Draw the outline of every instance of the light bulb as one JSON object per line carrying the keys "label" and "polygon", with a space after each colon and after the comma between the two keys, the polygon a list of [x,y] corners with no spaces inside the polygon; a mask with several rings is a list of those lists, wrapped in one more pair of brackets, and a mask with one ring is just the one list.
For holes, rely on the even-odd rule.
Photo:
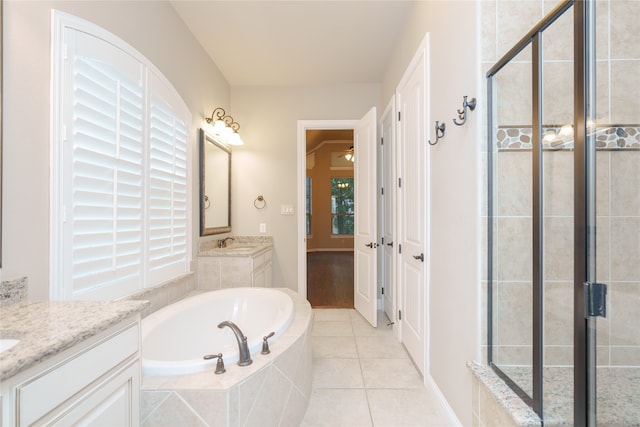
{"label": "light bulb", "polygon": [[244,143],[241,138],[239,134],[240,133],[234,132],[228,139],[228,143],[231,145],[243,145]]}

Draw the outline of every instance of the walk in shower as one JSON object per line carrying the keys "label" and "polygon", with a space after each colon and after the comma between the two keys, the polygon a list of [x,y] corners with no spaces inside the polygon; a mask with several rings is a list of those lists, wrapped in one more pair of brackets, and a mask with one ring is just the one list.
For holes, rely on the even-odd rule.
{"label": "walk in shower", "polygon": [[[487,73],[488,120],[487,169],[487,362],[541,417],[545,425],[640,426],[640,32],[634,30],[640,11],[640,1],[611,0],[587,1],[538,2],[546,16],[518,41]],[[519,6],[524,13],[537,2],[524,0]],[[496,17],[504,0],[494,1]]]}

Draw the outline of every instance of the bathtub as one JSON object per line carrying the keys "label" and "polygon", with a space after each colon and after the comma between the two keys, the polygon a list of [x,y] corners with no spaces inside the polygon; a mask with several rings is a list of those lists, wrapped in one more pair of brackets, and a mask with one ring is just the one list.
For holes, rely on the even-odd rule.
{"label": "bathtub", "polygon": [[141,362],[143,375],[159,375],[164,376],[181,375],[215,370],[216,359],[204,360],[203,355],[223,353],[224,363],[228,366],[238,361],[238,346],[234,333],[227,327],[220,329],[216,326],[221,322],[227,320],[234,322],[242,331],[247,338],[252,358],[259,356],[262,346],[262,338],[272,332],[276,334],[268,340],[272,344],[290,325],[295,313],[293,299],[286,293],[276,289],[264,288],[232,288],[203,293],[185,299],[161,309],[143,319],[141,333],[142,339]]}
{"label": "bathtub", "polygon": [[[173,425],[190,425],[239,427],[251,425],[278,426],[297,426],[301,424],[312,392],[312,362],[311,335],[313,312],[307,299],[287,288],[233,288],[204,293],[174,304],[143,319],[143,364],[147,365],[141,381],[140,404],[140,427],[151,427]],[[237,353],[237,343],[229,328],[217,329],[219,321],[230,320],[238,323],[252,344],[251,356],[254,362],[248,366],[237,366],[230,352]],[[214,373],[215,367],[201,360],[202,354],[223,352],[227,371],[220,375]],[[217,350],[222,344],[210,344],[196,348],[192,341],[212,341],[214,336],[226,340],[231,350]],[[262,336],[271,331],[278,333],[270,341],[271,354],[260,354]],[[182,356],[182,348],[194,345],[193,355]],[[175,374],[191,370],[196,369],[194,373]],[[227,302],[218,306],[220,300]]]}

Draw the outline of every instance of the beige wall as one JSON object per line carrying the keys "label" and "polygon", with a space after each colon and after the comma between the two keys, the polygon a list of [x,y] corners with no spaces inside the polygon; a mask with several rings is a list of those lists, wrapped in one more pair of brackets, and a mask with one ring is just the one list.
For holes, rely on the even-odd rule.
{"label": "beige wall", "polygon": [[[10,280],[18,277],[29,276],[29,299],[49,299],[50,171],[50,59],[51,9],[57,9],[88,20],[119,36],[146,56],[168,79],[182,96],[193,116],[193,131],[191,136],[192,160],[197,183],[197,131],[203,120],[216,106],[228,107],[230,100],[230,88],[223,76],[167,2],[62,1],[43,2],[29,1],[6,1],[4,5],[4,59],[3,220],[3,257],[2,280]],[[193,185],[193,212],[198,213],[198,186]],[[198,217],[195,213],[193,224],[194,237],[198,235]]]}
{"label": "beige wall", "polygon": [[[232,87],[231,113],[242,126],[242,135],[245,145],[234,147],[232,181],[233,194],[232,207],[233,234],[247,235],[258,234],[260,223],[266,223],[267,234],[273,236],[274,251],[273,266],[273,286],[284,286],[297,291],[298,287],[297,255],[299,246],[305,248],[304,236],[297,236],[297,215],[280,215],[281,205],[297,205],[297,120],[353,120],[361,118],[373,106],[379,107],[380,101],[380,84],[351,84],[346,85],[307,87]],[[269,205],[260,211],[254,208],[253,201],[259,193],[264,196]]]}
{"label": "beige wall", "polygon": [[312,177],[312,209],[311,236],[307,237],[307,250],[329,250],[333,249],[346,250],[353,250],[354,246],[353,236],[345,237],[331,236],[331,178],[354,177],[353,168],[346,170],[339,169],[335,170],[331,169],[332,164],[331,160],[333,152],[343,152],[353,146],[353,141],[344,142],[332,141],[326,141],[314,152],[314,165],[312,169],[307,169],[307,176]]}
{"label": "beige wall", "polygon": [[[435,121],[447,121],[446,137],[436,147],[430,147],[429,177],[431,186],[429,219],[431,239],[427,252],[429,261],[429,302],[427,310],[429,318],[429,373],[463,425],[472,425],[472,376],[464,363],[477,358],[480,339],[479,309],[480,287],[480,234],[480,128],[484,105],[479,84],[480,71],[478,14],[479,4],[473,1],[428,1],[416,2],[404,32],[399,38],[394,55],[383,82],[383,106],[388,102],[402,74],[426,32],[430,34],[429,77],[430,88],[428,129],[432,134]],[[452,119],[461,106],[463,95],[479,98],[479,106],[464,127],[453,126]]]}

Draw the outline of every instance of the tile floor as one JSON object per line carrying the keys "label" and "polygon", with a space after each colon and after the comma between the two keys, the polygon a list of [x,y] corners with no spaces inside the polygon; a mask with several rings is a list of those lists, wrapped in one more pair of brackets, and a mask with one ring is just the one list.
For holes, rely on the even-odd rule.
{"label": "tile floor", "polygon": [[388,319],[382,312],[378,316],[378,328],[374,328],[353,309],[315,309],[312,334],[313,368],[312,396],[302,424],[303,427],[320,426],[388,426],[392,427],[411,426],[447,426],[452,425],[434,392],[424,387],[422,377],[413,364],[402,344],[396,340],[390,327],[386,326]]}

